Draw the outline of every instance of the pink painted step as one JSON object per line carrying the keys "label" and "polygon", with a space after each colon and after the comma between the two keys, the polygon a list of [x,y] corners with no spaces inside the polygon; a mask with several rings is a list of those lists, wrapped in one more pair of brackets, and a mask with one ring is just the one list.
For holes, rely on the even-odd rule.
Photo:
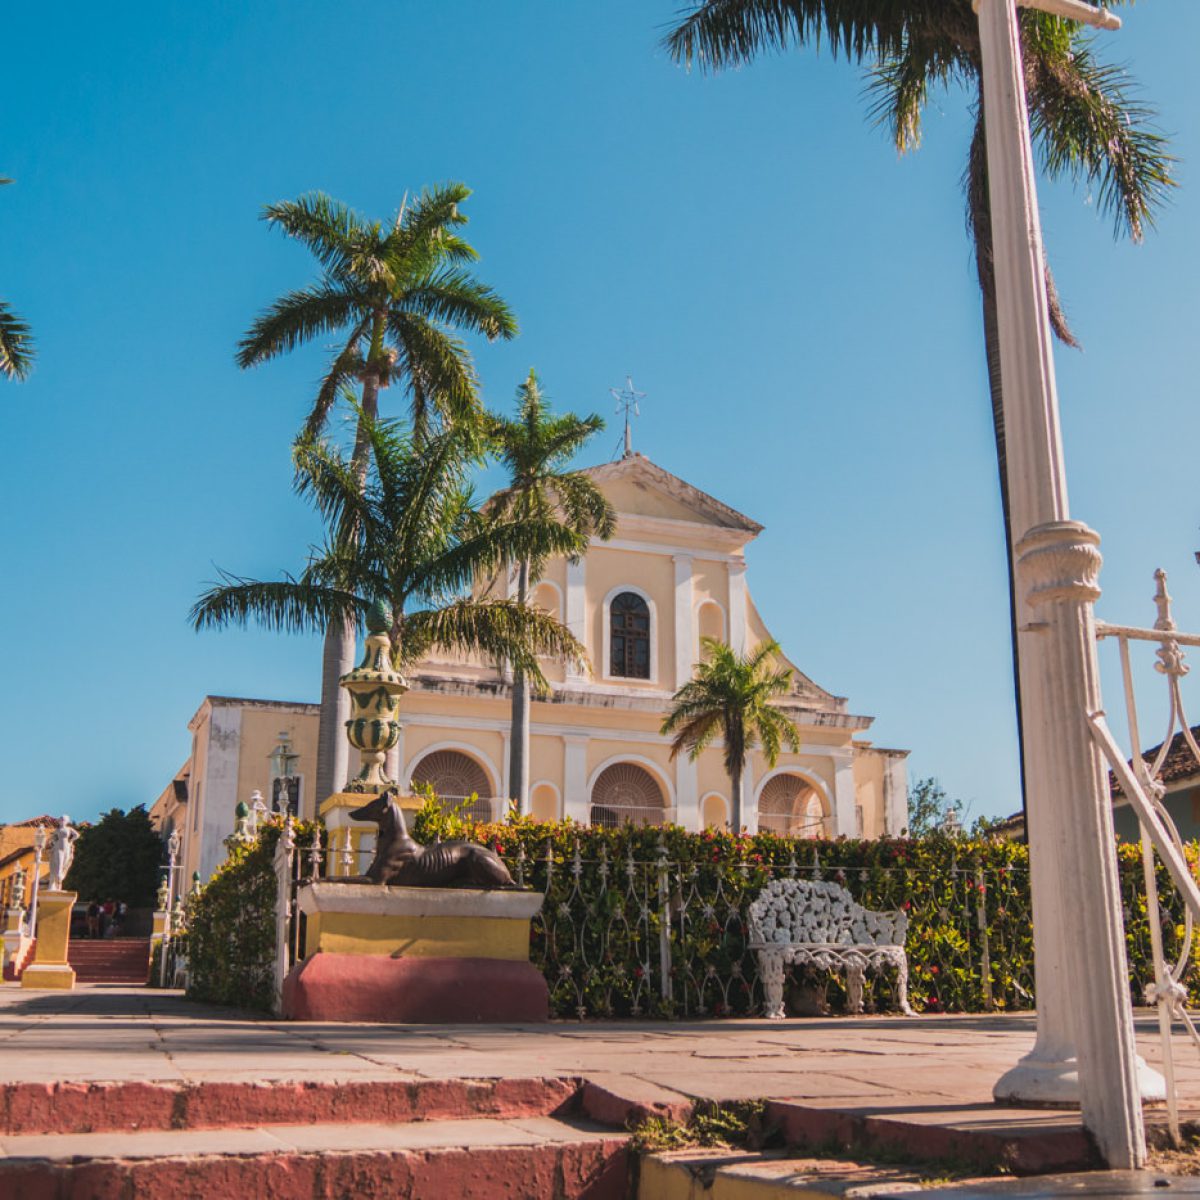
{"label": "pink painted step", "polygon": [[77,982],[84,983],[94,982],[143,984],[147,981],[149,961],[149,939],[116,938],[112,939],[73,939],[68,947],[68,960],[76,972]]}

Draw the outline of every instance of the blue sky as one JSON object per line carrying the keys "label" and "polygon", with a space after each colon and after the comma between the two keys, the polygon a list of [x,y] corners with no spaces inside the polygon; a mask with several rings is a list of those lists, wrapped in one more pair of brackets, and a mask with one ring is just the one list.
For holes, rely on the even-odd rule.
{"label": "blue sky", "polygon": [[[751,589],[768,623],[806,673],[876,719],[877,742],[912,749],[911,774],[934,774],[978,816],[1018,806],[1002,542],[979,315],[959,184],[970,126],[961,95],[934,98],[922,150],[901,160],[866,118],[860,72],[823,54],[792,53],[714,78],[684,74],[657,46],[673,4],[614,0],[601,8],[559,3],[162,3],[7,7],[0,172],[18,181],[0,194],[0,292],[35,326],[41,358],[30,383],[0,385],[6,435],[0,484],[7,576],[0,591],[0,821],[65,809],[77,819],[153,799],[189,752],[187,721],[206,693],[313,699],[318,687],[317,643],[259,632],[191,633],[185,612],[216,564],[253,576],[299,565],[316,527],[290,491],[289,447],[324,361],[320,348],[246,374],[233,368],[232,347],[259,307],[313,274],[307,256],[256,221],[261,204],[320,188],[380,218],[393,213],[406,189],[453,178],[471,185],[468,235],[483,254],[478,273],[512,302],[523,328],[516,343],[476,347],[487,402],[502,409],[531,364],[559,406],[612,415],[608,389],[630,373],[646,398],[635,444],[656,461],[767,525],[749,552]],[[1194,352],[1200,253],[1194,48],[1200,41],[1200,7],[1157,2],[1125,9],[1126,29],[1103,37],[1102,54],[1129,65],[1174,140],[1182,186],[1145,246],[1117,243],[1087,189],[1043,188],[1046,244],[1083,351],[1057,354],[1073,512],[1104,536],[1103,617],[1149,624],[1155,566],[1169,570],[1180,626],[1200,629],[1200,512],[1190,452],[1197,434]],[[1152,730],[1162,710],[1148,656],[1142,670]],[[589,460],[610,458],[619,434],[614,422]],[[1116,677],[1106,668],[1110,708],[1119,712]]]}

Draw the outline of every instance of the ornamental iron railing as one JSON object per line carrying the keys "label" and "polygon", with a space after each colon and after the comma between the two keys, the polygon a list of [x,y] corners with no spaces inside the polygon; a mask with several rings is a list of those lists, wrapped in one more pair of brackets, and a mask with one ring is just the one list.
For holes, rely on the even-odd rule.
{"label": "ornamental iron railing", "polygon": [[[541,853],[529,853],[523,844],[503,856],[517,885],[545,893],[545,902],[531,929],[531,959],[547,978],[554,1015],[579,1018],[760,1015],[764,1008],[757,956],[749,947],[748,907],[767,883],[776,878],[827,879],[841,883],[861,905],[878,910],[906,909],[911,917],[908,951],[912,996],[926,1012],[1031,1008],[1033,1000],[1032,939],[1027,868],[952,860],[948,868],[898,866],[841,867],[822,863],[820,844],[800,842],[787,863],[742,862],[732,867],[715,852],[712,863],[675,860],[661,837],[656,858],[611,855],[602,843],[597,857],[585,857],[578,839],[566,854],[549,840]],[[289,821],[276,846],[276,999],[281,1001],[283,978],[304,952],[304,922],[295,905],[296,890],[305,880],[360,876],[371,862],[372,850],[322,839],[298,848]],[[837,976],[808,967],[794,972],[795,1005],[839,1008],[844,1002],[845,984]],[[897,1007],[895,973],[866,980],[864,998],[868,1011]]]}
{"label": "ornamental iron railing", "polygon": [[[1187,1008],[1189,993],[1184,980],[1192,951],[1194,919],[1200,915],[1200,891],[1187,860],[1182,840],[1163,799],[1167,793],[1162,773],[1179,731],[1180,751],[1190,756],[1200,773],[1200,750],[1186,716],[1180,684],[1189,669],[1182,646],[1200,646],[1200,636],[1181,633],[1173,621],[1165,571],[1155,571],[1157,618],[1152,629],[1096,623],[1097,639],[1115,639],[1119,648],[1131,758],[1124,756],[1108,727],[1104,712],[1088,714],[1091,731],[1140,824],[1147,927],[1155,977],[1145,985],[1144,1001],[1158,1009],[1170,1133],[1177,1145],[1181,1139],[1172,1037],[1173,1023],[1180,1021],[1193,1043],[1200,1049],[1200,1035]],[[1142,753],[1130,642],[1157,642],[1155,670],[1165,677],[1168,689],[1168,718],[1166,734],[1152,760]],[[1178,898],[1176,904],[1164,906],[1160,893],[1156,852]],[[1167,941],[1175,933],[1175,952],[1168,952]],[[1126,905],[1126,927],[1130,926],[1130,910]]]}

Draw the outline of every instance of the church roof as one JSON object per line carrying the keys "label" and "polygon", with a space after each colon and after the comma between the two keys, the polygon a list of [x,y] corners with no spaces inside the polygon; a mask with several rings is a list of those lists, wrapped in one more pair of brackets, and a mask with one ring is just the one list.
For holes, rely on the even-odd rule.
{"label": "church roof", "polygon": [[720,527],[743,531],[753,536],[762,531],[763,526],[712,496],[667,471],[639,453],[635,452],[616,461],[585,469],[581,472],[598,484],[620,481],[627,482],[648,490],[661,492],[694,512],[700,520]]}

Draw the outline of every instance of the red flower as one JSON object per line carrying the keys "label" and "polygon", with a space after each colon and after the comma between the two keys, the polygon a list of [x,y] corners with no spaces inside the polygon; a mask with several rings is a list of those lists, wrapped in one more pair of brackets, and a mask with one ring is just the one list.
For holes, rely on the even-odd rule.
{"label": "red flower", "polygon": [[503,855],[504,851],[504,848],[498,841],[494,843],[494,849],[495,853]]}
{"label": "red flower", "polygon": [[939,967],[936,965],[931,965],[929,969],[931,975],[937,975],[939,972]]}

